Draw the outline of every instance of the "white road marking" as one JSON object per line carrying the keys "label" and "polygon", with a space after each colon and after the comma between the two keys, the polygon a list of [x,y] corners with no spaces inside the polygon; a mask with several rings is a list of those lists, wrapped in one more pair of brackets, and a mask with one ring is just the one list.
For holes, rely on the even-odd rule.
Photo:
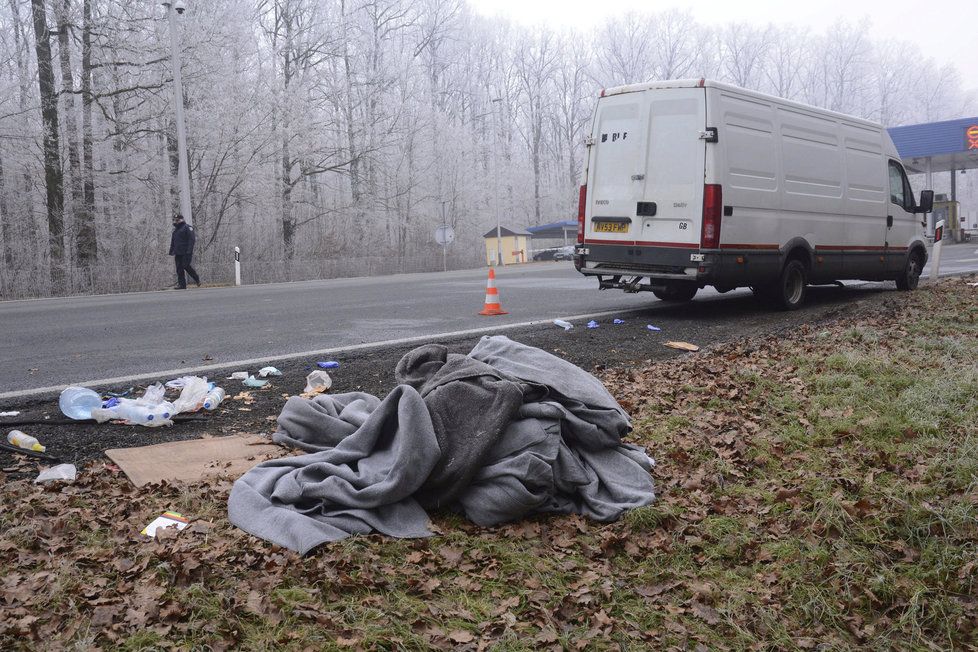
{"label": "white road marking", "polygon": [[[343,353],[411,344],[420,344],[439,341],[443,339],[463,337],[485,334],[494,334],[519,328],[552,323],[552,319],[539,319],[525,322],[505,324],[493,327],[479,328],[379,341],[347,346],[224,362],[202,366],[163,370],[142,374],[72,382],[58,385],[0,393],[0,399],[20,398],[58,392],[70,385],[85,386],[110,386],[146,380],[158,380],[175,378],[181,376],[234,367],[240,368],[262,366],[270,363],[297,358],[323,357]],[[567,321],[580,321],[612,316],[628,315],[648,310],[654,303],[641,307],[561,317]]]}

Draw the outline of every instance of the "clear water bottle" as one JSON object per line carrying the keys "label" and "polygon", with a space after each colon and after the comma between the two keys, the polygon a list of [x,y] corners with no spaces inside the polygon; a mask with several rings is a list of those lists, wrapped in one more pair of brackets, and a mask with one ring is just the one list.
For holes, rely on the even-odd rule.
{"label": "clear water bottle", "polygon": [[101,423],[113,419],[119,419],[124,420],[131,424],[152,427],[172,425],[171,416],[177,413],[173,404],[169,402],[163,402],[157,405],[146,405],[133,400],[122,400],[120,404],[110,409],[93,409],[93,417]]}
{"label": "clear water bottle", "polygon": [[65,389],[61,394],[59,400],[59,406],[64,415],[75,420],[86,420],[92,418],[92,409],[102,408],[102,401],[100,395],[92,390],[86,388],[73,386]]}
{"label": "clear water bottle", "polygon": [[37,439],[18,430],[13,430],[8,433],[7,438],[9,443],[17,447],[38,452],[44,452],[47,448],[40,444]]}
{"label": "clear water bottle", "polygon": [[213,410],[219,406],[219,405],[224,399],[226,395],[224,390],[219,387],[215,387],[208,393],[203,402],[203,408],[207,410]]}

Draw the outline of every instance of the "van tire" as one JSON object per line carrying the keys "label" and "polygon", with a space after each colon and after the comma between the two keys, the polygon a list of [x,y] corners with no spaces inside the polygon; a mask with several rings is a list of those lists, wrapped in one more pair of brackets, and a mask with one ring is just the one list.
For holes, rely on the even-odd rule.
{"label": "van tire", "polygon": [[803,304],[807,294],[807,268],[801,260],[793,259],[787,262],[782,270],[778,281],[771,285],[760,288],[759,294],[779,309],[789,311],[799,309]]}
{"label": "van tire", "polygon": [[920,252],[915,250],[908,258],[903,272],[896,280],[897,289],[904,291],[913,291],[918,287],[921,274],[923,267],[922,258]]}
{"label": "van tire", "polygon": [[655,288],[651,291],[659,300],[670,302],[687,302],[693,299],[699,289],[695,284],[683,282],[677,283],[672,283],[661,288]]}

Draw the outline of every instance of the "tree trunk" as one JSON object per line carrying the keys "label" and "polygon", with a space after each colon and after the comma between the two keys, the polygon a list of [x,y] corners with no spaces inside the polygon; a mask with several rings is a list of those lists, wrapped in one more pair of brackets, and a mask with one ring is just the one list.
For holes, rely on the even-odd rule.
{"label": "tree trunk", "polygon": [[81,89],[82,103],[82,166],[83,201],[79,217],[79,231],[77,235],[80,253],[83,242],[87,258],[82,259],[88,262],[95,262],[98,256],[95,223],[95,198],[92,121],[92,106],[93,102],[91,83],[92,76],[91,45],[92,18],[91,13],[91,0],[83,0],[82,57]]}
{"label": "tree trunk", "polygon": [[[2,148],[0,148],[0,238],[2,238],[2,258],[5,272],[10,273],[13,264],[12,253],[11,233],[13,222],[10,215],[7,200],[7,195]],[[6,292],[7,288],[0,286]]]}
{"label": "tree trunk", "polygon": [[75,217],[75,262],[83,267],[94,263],[94,234],[91,228],[90,220],[85,219],[81,166],[79,155],[77,125],[75,113],[75,84],[70,55],[70,30],[69,17],[71,9],[71,0],[62,0],[58,18],[58,26],[59,58],[62,76],[62,97],[64,102],[62,108],[65,124],[70,175],[69,182],[71,201],[70,208],[67,212]]}
{"label": "tree trunk", "polygon": [[293,41],[293,17],[287,2],[283,14],[282,21],[285,31],[285,42],[283,46],[283,60],[282,64],[283,86],[283,109],[281,119],[282,130],[281,139],[281,172],[282,178],[281,201],[281,215],[284,255],[287,260],[293,260],[295,253],[295,237],[296,223],[293,215],[292,196],[293,185],[291,172],[293,165],[291,160],[290,143],[291,118],[289,109],[291,77],[293,73],[292,65]]}
{"label": "tree trunk", "polygon": [[35,38],[35,46],[38,65],[38,74],[42,119],[44,129],[43,142],[48,227],[49,235],[50,268],[52,284],[56,284],[63,270],[64,258],[63,197],[63,179],[59,149],[59,125],[57,101],[57,95],[55,91],[49,31],[44,0],[31,0]]}
{"label": "tree trunk", "polygon": [[[18,0],[8,0],[13,20],[13,31],[18,77],[19,92],[18,105],[22,118],[29,113],[29,107],[33,102],[30,96],[30,86],[31,75],[28,69],[27,57],[25,53],[27,49],[27,43],[26,28],[21,19]],[[25,194],[20,203],[21,208],[18,213],[23,224],[22,242],[26,241],[29,245],[21,247],[21,251],[27,251],[29,256],[36,259],[36,248],[38,244],[37,224],[29,205],[31,198],[29,193],[34,179],[26,166],[22,166],[22,172],[19,189]],[[15,249],[11,248],[8,252],[12,259],[22,258],[15,255]],[[17,183],[13,185],[11,192],[18,193]],[[8,212],[8,220],[13,217]],[[29,207],[25,212],[24,206]]]}

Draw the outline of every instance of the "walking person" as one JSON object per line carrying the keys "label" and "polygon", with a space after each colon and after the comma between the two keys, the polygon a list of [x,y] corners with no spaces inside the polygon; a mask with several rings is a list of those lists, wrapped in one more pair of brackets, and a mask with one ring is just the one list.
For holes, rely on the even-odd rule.
{"label": "walking person", "polygon": [[173,225],[174,229],[172,234],[169,255],[174,256],[177,278],[178,282],[176,287],[180,289],[187,289],[187,284],[185,274],[189,274],[199,288],[201,284],[198,274],[191,265],[196,236],[193,228],[184,221],[182,214],[176,214],[173,218]]}

